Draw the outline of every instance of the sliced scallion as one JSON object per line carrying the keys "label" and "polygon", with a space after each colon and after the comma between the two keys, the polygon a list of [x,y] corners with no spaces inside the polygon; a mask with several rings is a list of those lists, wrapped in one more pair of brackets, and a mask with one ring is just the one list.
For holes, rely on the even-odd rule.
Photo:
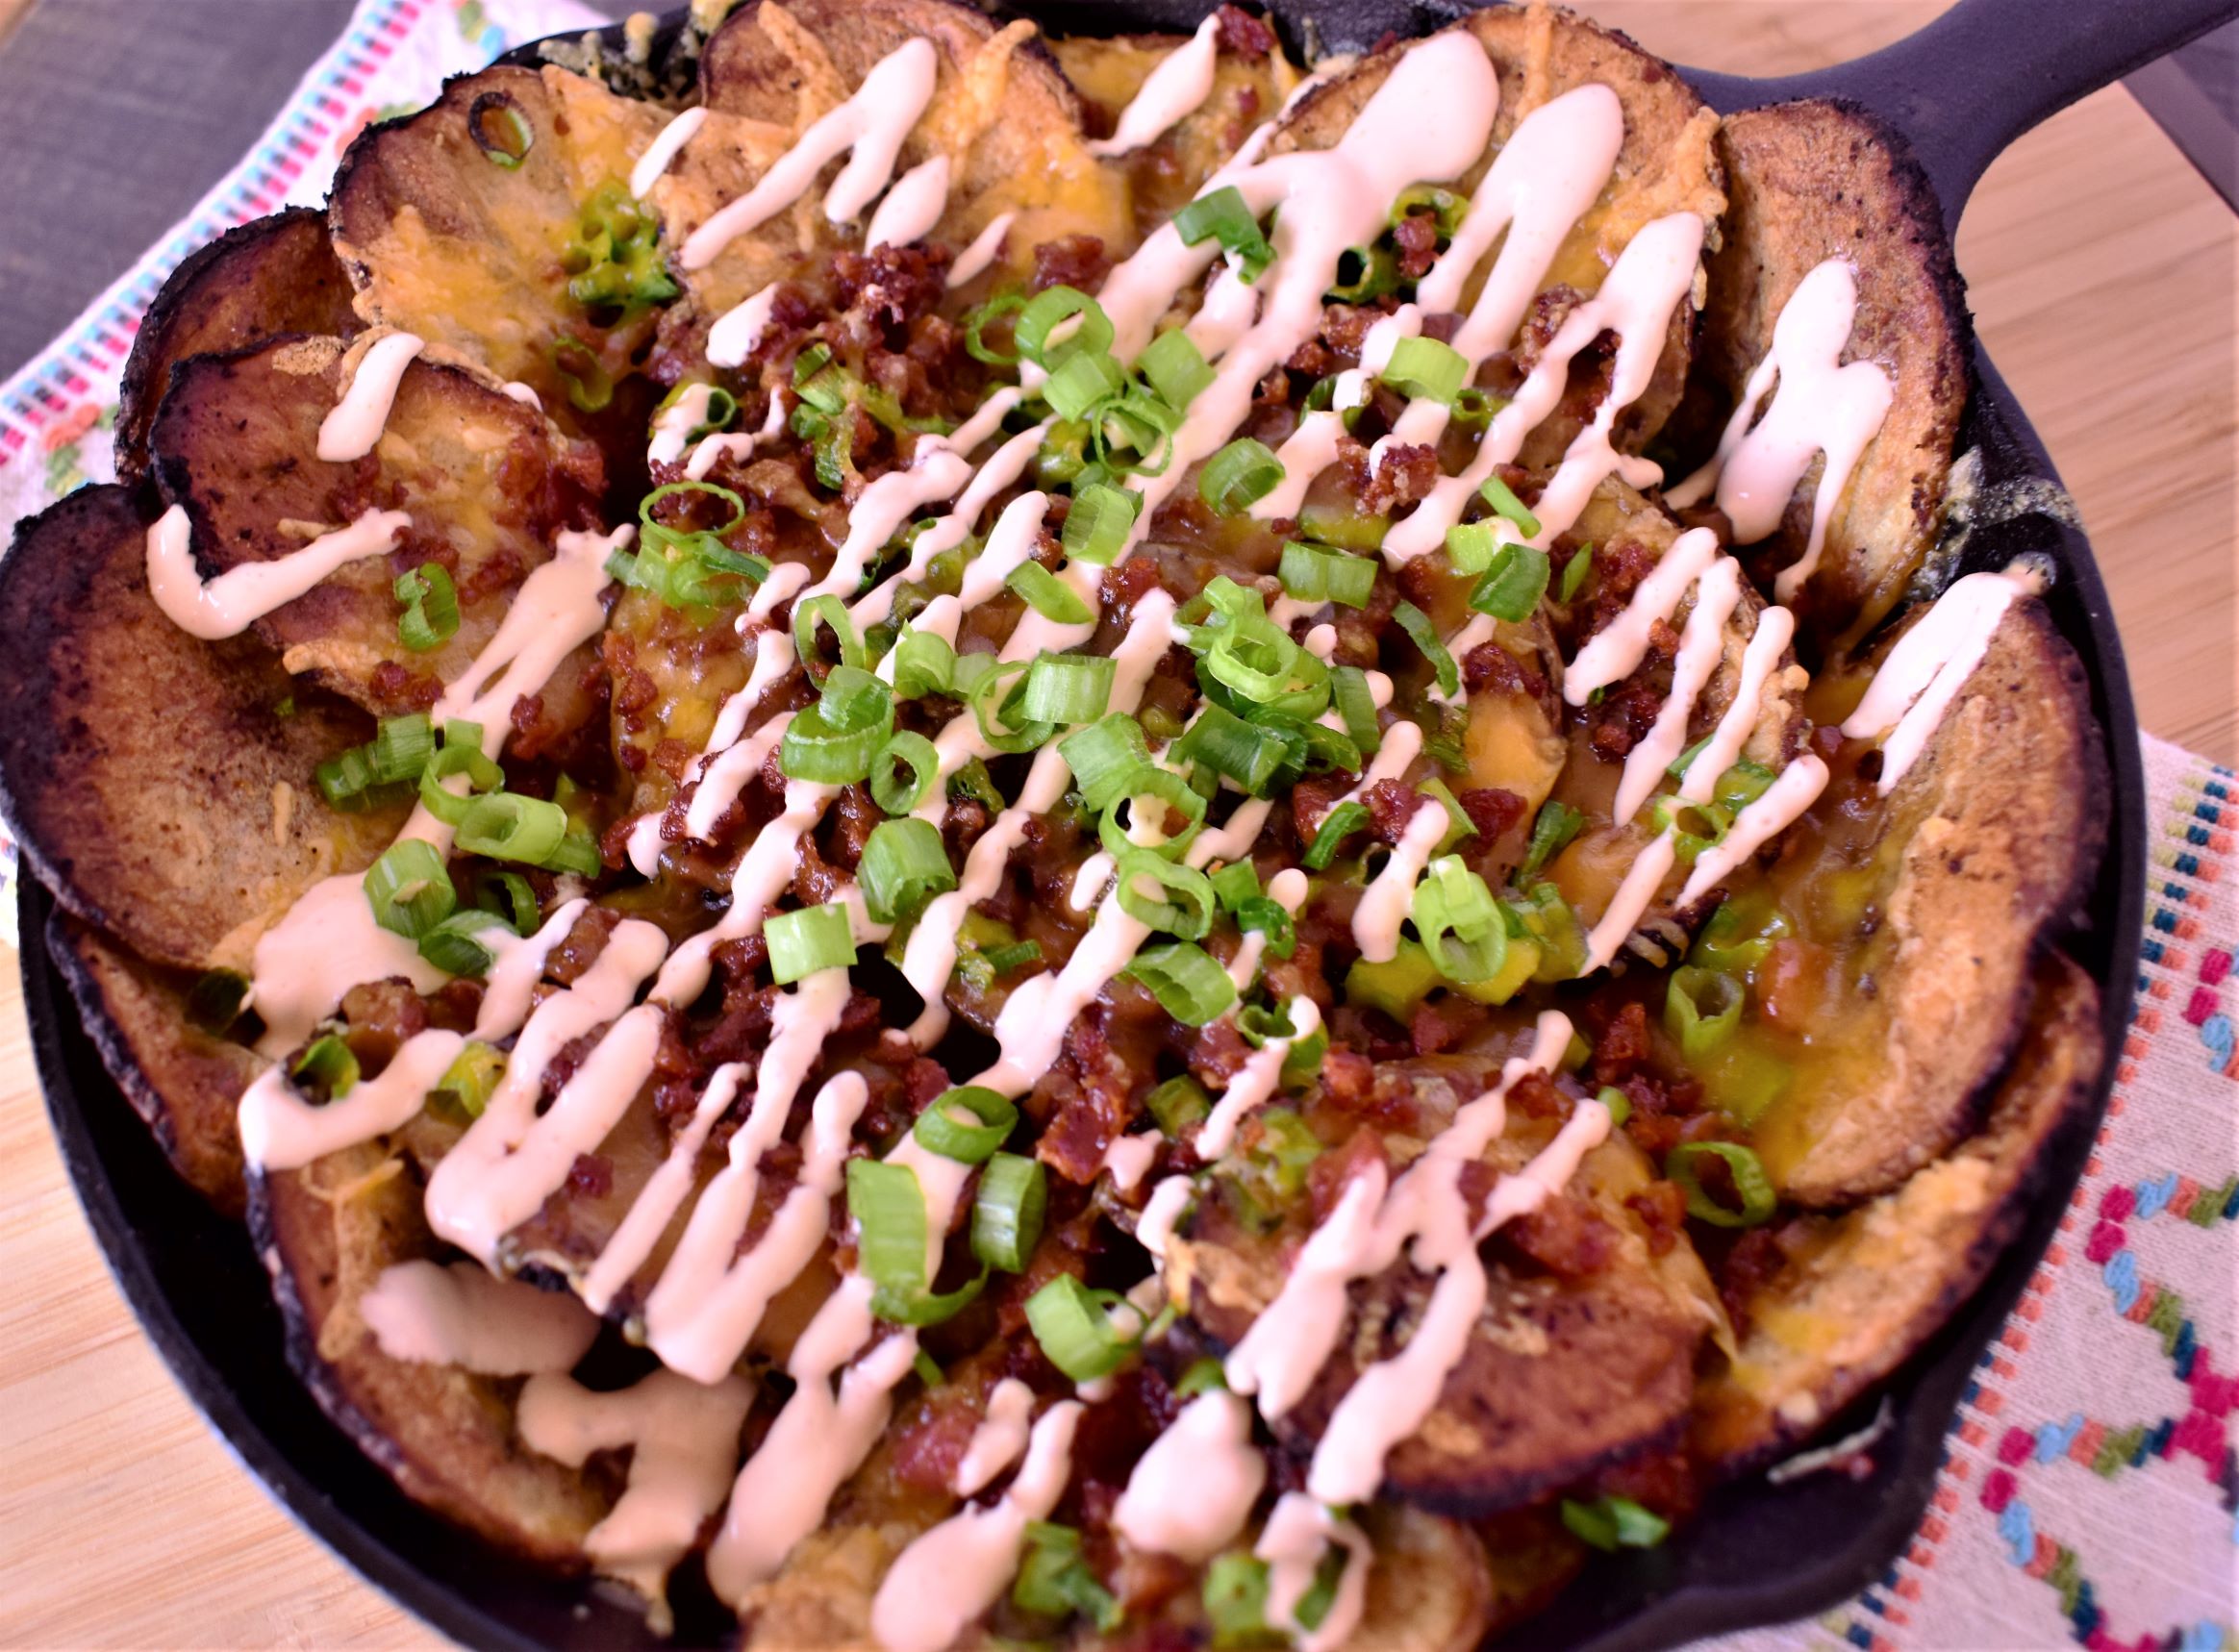
{"label": "sliced scallion", "polygon": [[1549,579],[1549,558],[1546,552],[1519,543],[1503,543],[1491,556],[1489,565],[1470,596],[1471,607],[1479,612],[1512,623],[1525,620],[1537,609]]}
{"label": "sliced scallion", "polygon": [[398,576],[393,587],[394,595],[405,607],[398,620],[398,638],[409,651],[430,652],[456,634],[461,620],[456,588],[449,571],[440,563],[430,562]]}
{"label": "sliced scallion", "polygon": [[1056,623],[1074,625],[1088,624],[1095,618],[1094,613],[1071,588],[1037,562],[1029,560],[1019,563],[1006,578],[1005,586],[1023,600],[1038,614]]}
{"label": "sliced scallion", "polygon": [[931,898],[958,887],[940,832],[929,821],[907,815],[878,823],[868,839],[857,869],[869,912],[878,922],[893,923],[918,913]]}
{"label": "sliced scallion", "polygon": [[1286,542],[1282,549],[1279,575],[1285,592],[1294,599],[1313,603],[1331,602],[1357,609],[1367,606],[1373,588],[1377,564],[1368,558],[1296,541]]}
{"label": "sliced scallion", "polygon": [[[1689,1214],[1718,1227],[1757,1227],[1772,1217],[1778,1200],[1759,1157],[1746,1145],[1720,1141],[1685,1142],[1673,1148],[1665,1160],[1665,1175],[1685,1193]],[[1710,1197],[1701,1185],[1695,1162],[1712,1156],[1724,1162],[1742,1207],[1738,1212]]]}
{"label": "sliced scallion", "polygon": [[388,849],[366,870],[362,883],[376,922],[384,928],[415,941],[452,914],[458,902],[441,854],[431,844],[420,839],[402,839]]}
{"label": "sliced scallion", "polygon": [[1468,361],[1449,345],[1429,338],[1414,337],[1397,339],[1380,378],[1383,383],[1411,397],[1450,405],[1469,374]]}
{"label": "sliced scallion", "polygon": [[1218,1018],[1237,1000],[1234,985],[1221,965],[1195,942],[1180,940],[1141,950],[1124,973],[1147,989],[1169,1015],[1185,1025],[1202,1026]]}
{"label": "sliced scallion", "polygon": [[773,980],[780,986],[792,984],[822,969],[851,965],[857,958],[848,911],[843,903],[831,902],[814,907],[773,914],[766,921],[765,934]]}
{"label": "sliced scallion", "polygon": [[1208,459],[1198,480],[1199,496],[1218,515],[1236,515],[1273,490],[1284,480],[1284,467],[1272,450],[1254,438],[1240,437]]}
{"label": "sliced scallion", "polygon": [[1120,1333],[1112,1322],[1109,1311],[1121,1305],[1122,1298],[1109,1290],[1092,1290],[1071,1274],[1060,1274],[1028,1297],[1025,1308],[1028,1323],[1045,1358],[1074,1383],[1091,1382],[1114,1373],[1138,1347],[1138,1338]]}
{"label": "sliced scallion", "polygon": [[893,734],[875,756],[868,778],[872,797],[882,811],[893,815],[909,815],[925,798],[938,776],[938,751],[931,740],[906,729]]}
{"label": "sliced scallion", "polygon": [[1029,1157],[997,1151],[986,1161],[975,1195],[971,1225],[971,1244],[975,1256],[984,1265],[1008,1272],[1022,1272],[1032,1255],[1044,1224],[1047,1199],[1047,1175],[1040,1162]]}
{"label": "sliced scallion", "polygon": [[1146,849],[1131,848],[1115,857],[1120,908],[1149,928],[1187,940],[1200,939],[1208,934],[1219,904],[1205,873],[1164,858]]}
{"label": "sliced scallion", "polygon": [[1458,692],[1460,686],[1459,672],[1452,656],[1439,637],[1435,626],[1426,613],[1411,602],[1401,601],[1395,606],[1394,615],[1431,665],[1441,691],[1449,696]]}

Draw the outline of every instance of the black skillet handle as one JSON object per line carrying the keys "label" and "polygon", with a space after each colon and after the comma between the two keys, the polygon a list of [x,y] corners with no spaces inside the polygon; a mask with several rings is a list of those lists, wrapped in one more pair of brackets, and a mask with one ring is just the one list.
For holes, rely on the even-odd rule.
{"label": "black skillet handle", "polygon": [[1860,103],[1905,135],[1937,190],[1949,228],[1955,228],[1967,196],[1994,158],[2021,135],[2061,109],[2239,15],[2239,0],[1963,0],[1924,29],[1881,51],[1825,70],[1767,81],[1689,71],[1689,78],[1711,105],[1724,112],[1802,97],[1842,97]]}

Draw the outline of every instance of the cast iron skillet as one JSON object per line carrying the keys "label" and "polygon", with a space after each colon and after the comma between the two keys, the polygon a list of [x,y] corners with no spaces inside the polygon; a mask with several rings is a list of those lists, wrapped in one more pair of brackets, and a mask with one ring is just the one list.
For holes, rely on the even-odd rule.
{"label": "cast iron skillet", "polygon": [[[346,1562],[402,1604],[462,1642],[499,1648],[656,1646],[638,1614],[582,1584],[553,1580],[491,1552],[407,1498],[329,1422],[288,1366],[265,1276],[240,1228],[216,1216],[176,1177],[103,1069],[46,953],[51,896],[27,880],[22,896],[22,972],[36,1056],[61,1148],[111,1266],[159,1351],[220,1436],[277,1498]],[[1698,1523],[1667,1548],[1602,1563],[1523,1633],[1530,1643],[1615,1652],[1669,1646],[1698,1636],[1798,1617],[1830,1606],[1880,1576],[1915,1528],[1940,1463],[1943,1430],[1978,1360],[2042,1252],[2087,1151],[2091,1128],[2080,1126],[2055,1146],[2050,1190],[1985,1287],[1891,1385],[1896,1419],[1865,1479],[1821,1473],[1776,1489],[1752,1481],[1715,1495]],[[1805,96],[1844,96],[1864,105],[1909,137],[1954,225],[1967,193],[1998,150],[2054,111],[2199,35],[2238,9],[2233,0],[1964,0],[1935,23],[1884,52],[1824,72],[1771,81],[1682,71],[1723,112]],[[1977,526],[1963,567],[1995,569],[2025,550],[2049,555],[2060,572],[2048,600],[2057,626],[2087,665],[2114,790],[2110,839],[2074,952],[2101,985],[2110,1050],[2119,1046],[2136,976],[2145,865],[2142,761],[2120,640],[2087,541],[2072,525],[2035,513]],[[1459,15],[1462,0],[1274,0],[1276,19],[1296,52],[1309,28],[1324,49],[1364,49],[1387,33],[1419,36]],[[1980,350],[1962,448],[1979,447],[1989,498],[2005,483],[2058,478],[2012,394]],[[1203,0],[1027,0],[1019,8],[1062,34],[1187,29],[1205,13]],[[722,1632],[711,1603],[684,1601],[683,1639],[713,1642]]]}

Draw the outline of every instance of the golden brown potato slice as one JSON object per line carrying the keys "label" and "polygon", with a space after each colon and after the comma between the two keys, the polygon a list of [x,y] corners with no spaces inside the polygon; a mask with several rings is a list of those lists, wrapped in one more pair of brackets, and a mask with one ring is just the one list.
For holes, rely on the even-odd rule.
{"label": "golden brown potato slice", "polygon": [[[211,575],[246,563],[273,561],[375,509],[403,509],[414,520],[393,553],[349,563],[312,590],[256,622],[258,633],[282,651],[284,663],[381,713],[425,708],[437,686],[459,676],[493,635],[520,580],[549,557],[559,530],[596,527],[597,465],[587,444],[560,438],[543,417],[457,366],[419,359],[405,369],[382,439],[365,459],[335,463],[315,459],[318,430],[355,368],[339,339],[275,340],[238,358],[200,358],[178,368],[152,436],[155,471],[165,497],[189,510],[197,563]],[[428,653],[413,654],[399,641],[394,580],[402,569],[431,560],[446,562],[458,589],[461,623],[452,638]]]}
{"label": "golden brown potato slice", "polygon": [[1783,904],[1818,940],[1845,952],[1846,989],[1823,1010],[1832,1034],[1816,1040],[1788,1095],[1757,1126],[1758,1152],[1786,1197],[1818,1208],[1845,1205],[1890,1190],[1970,1133],[2026,1020],[2032,958],[2044,939],[2072,913],[2103,841],[2108,799],[2081,666],[2034,600],[2010,609],[1932,741],[1884,804],[1875,806],[1866,775],[1842,766],[1769,876]]}
{"label": "golden brown potato slice", "polygon": [[[1553,1253],[1555,1234],[1588,1235],[1561,1272],[1497,1239],[1485,1249],[1489,1299],[1424,1427],[1388,1459],[1383,1493],[1445,1513],[1474,1515],[1514,1508],[1677,1433],[1691,1399],[1693,1351],[1719,1317],[1707,1274],[1684,1244],[1655,1257],[1639,1217],[1623,1201],[1649,1185],[1648,1163],[1627,1139],[1616,1136],[1589,1154],[1539,1237],[1509,1236]],[[1294,1220],[1270,1235],[1254,1235],[1222,1198],[1203,1196],[1168,1257],[1169,1289],[1217,1342],[1232,1346],[1279,1289],[1302,1231]],[[1386,1273],[1353,1287],[1349,1317],[1332,1357],[1302,1400],[1273,1425],[1278,1439],[1301,1453],[1312,1449],[1365,1364],[1398,1353],[1420,1319],[1436,1280],[1403,1261]],[[1488,1161],[1512,1173],[1555,1133],[1551,1119],[1515,1119]]]}
{"label": "golden brown potato slice", "polygon": [[[1692,211],[1714,223],[1724,205],[1721,168],[1712,146],[1718,119],[1672,69],[1623,36],[1551,7],[1496,6],[1473,12],[1460,24],[1483,44],[1498,74],[1500,103],[1487,158],[1461,180],[1463,193],[1472,191],[1522,118],[1555,96],[1595,81],[1612,88],[1624,109],[1625,132],[1612,183],[1565,241],[1549,271],[1545,300],[1562,311],[1599,288],[1609,263],[1643,225],[1674,212]],[[1405,45],[1389,48],[1309,94],[1288,117],[1272,150],[1334,145],[1374,92]],[[1678,306],[1649,388],[1617,421],[1615,439],[1621,450],[1636,451],[1654,436],[1678,403],[1689,369],[1696,308],[1690,301]],[[1577,428],[1568,398],[1564,411],[1546,422],[1523,452],[1526,463],[1553,463]]]}
{"label": "golden brown potato slice", "polygon": [[[701,90],[712,116],[654,192],[676,245],[723,206],[743,193],[811,123],[845,99],[880,61],[911,39],[929,39],[939,52],[937,89],[900,153],[895,175],[939,154],[951,167],[946,209],[929,239],[962,249],[998,213],[1017,213],[1006,241],[1010,267],[1027,267],[1035,244],[1072,233],[1095,235],[1116,251],[1132,244],[1133,223],[1124,179],[1083,149],[1079,99],[1029,24],[1020,20],[998,31],[982,13],[950,0],[761,0],[739,8],[710,40],[701,63]],[[823,193],[842,163],[835,161],[790,209],[732,242],[710,265],[687,276],[697,304],[710,314],[730,307],[780,275],[796,272],[804,254],[827,254],[843,243],[823,216]]]}
{"label": "golden brown potato slice", "polygon": [[263,1064],[246,1047],[200,1032],[187,1019],[188,995],[194,982],[189,974],[148,964],[83,922],[58,911],[47,929],[48,947],[113,1079],[150,1128],[180,1175],[228,1215],[240,1215],[245,1203],[241,1149],[235,1120],[238,1099]]}
{"label": "golden brown potato slice", "polygon": [[370,721],[353,708],[291,682],[262,643],[250,638],[209,644],[188,637],[157,608],[146,584],[143,525],[122,487],[86,488],[23,525],[0,574],[0,635],[6,638],[0,690],[0,798],[31,867],[68,909],[150,960],[189,968],[243,964],[253,936],[321,877],[367,864],[402,818],[395,811],[342,816],[326,808],[313,781],[315,763],[371,736]]}
{"label": "golden brown potato slice", "polygon": [[[651,332],[652,313],[640,311],[616,327],[597,326],[591,311],[569,296],[561,256],[577,232],[578,209],[609,182],[625,188],[632,163],[670,117],[661,107],[616,96],[594,82],[557,67],[538,70],[500,65],[449,82],[439,101],[413,116],[370,128],[345,154],[329,201],[335,246],[360,287],[359,309],[367,319],[415,333],[536,391],[546,411],[576,428],[575,411],[554,347],[565,338],[596,354],[606,376],[620,381]],[[526,149],[514,160],[523,127],[531,136]]]}
{"label": "golden brown potato slice", "polygon": [[359,329],[349,279],[333,253],[324,213],[298,206],[236,228],[190,255],[168,278],[144,318],[124,372],[116,426],[116,469],[119,480],[135,483],[145,469],[147,437],[175,363],[193,354],[235,352],[281,333],[305,333],[347,337]]}
{"label": "golden brown potato slice", "polygon": [[453,1366],[397,1361],[385,1353],[357,1308],[385,1267],[437,1251],[421,1212],[421,1183],[408,1162],[370,1144],[330,1155],[303,1170],[257,1176],[252,1185],[251,1226],[288,1326],[290,1362],[332,1419],[412,1497],[507,1550],[556,1569],[582,1570],[584,1535],[609,1511],[611,1492],[597,1478],[528,1450],[516,1432],[513,1408],[522,1380],[481,1377]]}
{"label": "golden brown potato slice", "polygon": [[1975,1290],[2020,1226],[2044,1173],[2044,1149],[2087,1103],[2103,1055],[2097,990],[2081,969],[2058,954],[2047,954],[2037,969],[2025,1031],[1981,1132],[1881,1198],[1840,1215],[1804,1218],[1801,1231],[1781,1236],[1785,1265],[1740,1303],[1746,1325],[1736,1359],[1702,1387],[1693,1425],[1693,1450],[1717,1472],[1736,1472],[1805,1438],[1905,1361]]}
{"label": "golden brown potato slice", "polygon": [[[1718,141],[1730,197],[1723,247],[1713,260],[1691,405],[1685,422],[1698,453],[1707,451],[1769,346],[1780,311],[1811,269],[1830,259],[1848,262],[1856,278],[1858,304],[1845,362],[1873,361],[1890,373],[1896,396],[1877,436],[1867,447],[1828,522],[1821,563],[1794,604],[1807,632],[1827,644],[1863,636],[1894,607],[1936,535],[1957,432],[1969,391],[1969,317],[1934,190],[1898,136],[1863,110],[1815,100],[1751,111],[1725,120]],[[1821,466],[1816,463],[1795,491],[1781,526],[1747,558],[1764,585],[1806,550]]]}

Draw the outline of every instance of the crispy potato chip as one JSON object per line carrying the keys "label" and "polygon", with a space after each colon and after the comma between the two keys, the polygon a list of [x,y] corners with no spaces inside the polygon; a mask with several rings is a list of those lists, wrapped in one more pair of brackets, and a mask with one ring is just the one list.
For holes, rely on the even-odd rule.
{"label": "crispy potato chip", "polygon": [[235,352],[285,332],[349,337],[360,328],[348,277],[334,255],[324,214],[311,208],[292,207],[230,231],[192,254],[174,270],[153,301],[141,324],[123,375],[115,431],[117,478],[136,483],[147,466],[147,436],[176,363],[193,355]]}
{"label": "crispy potato chip", "polygon": [[253,638],[208,645],[186,635],[157,608],[147,587],[143,527],[123,488],[86,488],[24,524],[0,572],[0,634],[8,638],[7,669],[0,672],[0,781],[7,815],[33,868],[68,909],[152,961],[179,966],[242,965],[254,936],[321,877],[365,865],[394,832],[400,811],[341,815],[325,807],[313,780],[317,762],[371,736],[370,721],[354,709],[293,682]]}

